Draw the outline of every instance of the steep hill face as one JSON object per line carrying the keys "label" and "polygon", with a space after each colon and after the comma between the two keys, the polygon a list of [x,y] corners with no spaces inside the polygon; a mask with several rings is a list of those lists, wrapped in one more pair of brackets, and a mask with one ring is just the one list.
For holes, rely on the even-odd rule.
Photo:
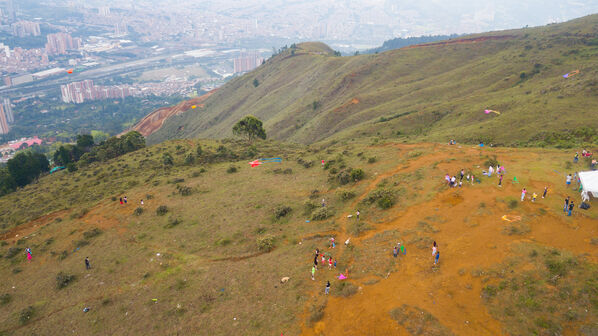
{"label": "steep hill face", "polygon": [[169,117],[180,114],[185,111],[195,110],[196,113],[200,111],[204,108],[204,101],[216,91],[214,90],[199,97],[184,101],[174,106],[161,108],[154,111],[142,119],[130,129],[123,132],[122,134],[131,131],[137,131],[146,137],[152,134],[158,130]]}
{"label": "steep hill face", "polygon": [[[301,44],[274,57],[254,71],[228,83],[205,102],[205,110],[200,113],[189,111],[170,118],[159,131],[147,138],[150,143],[176,138],[209,137],[230,137],[233,124],[247,114],[252,114],[263,120],[269,137],[303,143],[311,143],[332,138],[352,138],[358,135],[407,136],[411,139],[441,141],[452,137],[462,141],[486,141],[513,145],[529,143],[540,145],[566,143],[572,136],[584,141],[595,141],[593,129],[598,127],[595,107],[598,102],[598,15],[593,15],[565,23],[543,27],[481,34],[450,41],[395,50],[379,54],[338,58],[320,43]],[[562,75],[579,69],[579,74],[566,79]],[[497,110],[500,114],[484,113],[485,109]]]}

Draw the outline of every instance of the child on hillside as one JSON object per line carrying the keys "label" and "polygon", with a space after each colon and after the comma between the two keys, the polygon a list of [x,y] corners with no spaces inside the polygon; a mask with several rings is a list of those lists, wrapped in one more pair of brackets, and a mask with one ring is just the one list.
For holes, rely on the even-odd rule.
{"label": "child on hillside", "polygon": [[536,198],[537,198],[537,194],[534,192],[532,196],[532,200],[530,201],[535,202]]}
{"label": "child on hillside", "polygon": [[315,280],[315,270],[316,270],[314,266],[312,266],[311,273],[311,279],[314,280]]}
{"label": "child on hillside", "polygon": [[398,250],[396,246],[393,248],[393,256],[396,258],[398,254]]}
{"label": "child on hillside", "polygon": [[522,190],[521,197],[521,201],[524,201],[525,197],[525,196],[527,192],[526,188],[523,188]]}
{"label": "child on hillside", "polygon": [[542,198],[544,198],[548,195],[547,194],[548,189],[546,185],[545,187]]}
{"label": "child on hillside", "polygon": [[333,263],[332,257],[329,257],[328,263],[329,265],[329,269],[332,269]]}

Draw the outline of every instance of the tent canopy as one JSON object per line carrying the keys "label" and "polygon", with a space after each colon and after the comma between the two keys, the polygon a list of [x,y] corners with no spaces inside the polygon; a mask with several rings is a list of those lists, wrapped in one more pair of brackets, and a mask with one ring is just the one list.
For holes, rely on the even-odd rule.
{"label": "tent canopy", "polygon": [[598,171],[588,171],[584,172],[579,172],[578,175],[581,181],[581,183],[584,193],[591,194],[593,197],[598,198]]}

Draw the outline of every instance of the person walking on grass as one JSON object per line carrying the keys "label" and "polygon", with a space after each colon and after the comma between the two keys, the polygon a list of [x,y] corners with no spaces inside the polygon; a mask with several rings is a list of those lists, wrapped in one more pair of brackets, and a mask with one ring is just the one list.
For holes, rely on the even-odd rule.
{"label": "person walking on grass", "polygon": [[337,264],[337,262],[335,258],[334,261],[333,265],[336,270]]}
{"label": "person walking on grass", "polygon": [[30,263],[32,259],[32,253],[30,248],[26,248],[27,258],[27,259]]}
{"label": "person walking on grass", "polygon": [[524,201],[525,197],[525,196],[527,192],[526,188],[523,188],[522,190],[521,197],[521,201]]}
{"label": "person walking on grass", "polygon": [[574,203],[572,200],[569,205],[568,212],[568,216],[571,216],[573,208],[574,208]]}
{"label": "person walking on grass", "polygon": [[356,212],[356,218],[358,222],[359,220],[360,212],[358,209]]}
{"label": "person walking on grass", "polygon": [[314,268],[317,269],[318,261],[318,255],[317,253],[314,259]]}
{"label": "person walking on grass", "polygon": [[396,258],[398,254],[398,250],[396,246],[393,248],[393,256]]}
{"label": "person walking on grass", "polygon": [[85,259],[85,264],[86,270],[89,270],[91,268],[89,259],[88,258],[87,256]]}
{"label": "person walking on grass", "polygon": [[325,295],[328,295],[329,293],[329,292],[331,285],[329,281],[328,280],[325,288]]}
{"label": "person walking on grass", "polygon": [[120,197],[120,204],[123,205],[124,204],[123,199],[124,198]]}
{"label": "person walking on grass", "polygon": [[532,200],[530,201],[535,202],[536,199],[538,195],[534,192],[532,196]]}
{"label": "person walking on grass", "polygon": [[570,173],[566,178],[566,185],[569,186],[571,185],[572,177],[572,176]]}
{"label": "person walking on grass", "polygon": [[463,168],[460,172],[460,181],[462,181],[464,177],[465,172]]}
{"label": "person walking on grass", "polygon": [[565,200],[564,208],[564,212],[567,212],[569,204],[570,198],[568,195],[567,198]]}
{"label": "person walking on grass", "polygon": [[548,188],[546,185],[545,187],[542,198],[544,199],[547,195]]}
{"label": "person walking on grass", "polygon": [[502,187],[501,183],[502,185],[503,175],[501,174],[499,175],[499,179],[498,186],[501,187]]}
{"label": "person walking on grass", "polygon": [[329,265],[329,269],[332,269],[333,263],[332,257],[329,257],[328,263]]}
{"label": "person walking on grass", "polygon": [[471,183],[473,186],[474,182],[474,176],[472,173],[471,178]]}
{"label": "person walking on grass", "polygon": [[438,250],[437,249],[435,256],[434,265],[437,265],[439,262],[439,256],[440,254]]}
{"label": "person walking on grass", "polygon": [[312,266],[311,273],[311,279],[314,280],[315,280],[315,270],[316,272],[315,266]]}
{"label": "person walking on grass", "polygon": [[144,205],[144,201],[141,199],[140,201],[140,205],[144,206],[142,205]]}
{"label": "person walking on grass", "polygon": [[123,196],[125,197],[123,199],[125,204],[127,204],[127,199],[128,201],[127,196]]}
{"label": "person walking on grass", "polygon": [[437,244],[434,240],[432,250],[432,256],[435,257],[437,252],[438,252],[437,245]]}

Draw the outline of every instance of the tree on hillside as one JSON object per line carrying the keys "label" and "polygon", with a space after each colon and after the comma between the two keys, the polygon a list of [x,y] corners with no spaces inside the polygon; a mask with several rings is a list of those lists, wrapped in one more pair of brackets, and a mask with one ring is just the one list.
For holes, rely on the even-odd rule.
{"label": "tree on hillside", "polygon": [[237,122],[234,126],[232,130],[234,135],[246,137],[250,143],[257,138],[266,139],[266,133],[263,127],[262,121],[251,115],[249,115]]}
{"label": "tree on hillside", "polygon": [[94,144],[94,139],[92,135],[88,134],[84,134],[80,135],[77,135],[76,142],[79,149],[84,152],[88,152]]}
{"label": "tree on hillside", "polygon": [[30,183],[42,173],[49,171],[49,163],[47,159],[43,154],[27,151],[25,152],[20,152],[7,162],[8,171],[13,178],[17,186],[22,187]]}

